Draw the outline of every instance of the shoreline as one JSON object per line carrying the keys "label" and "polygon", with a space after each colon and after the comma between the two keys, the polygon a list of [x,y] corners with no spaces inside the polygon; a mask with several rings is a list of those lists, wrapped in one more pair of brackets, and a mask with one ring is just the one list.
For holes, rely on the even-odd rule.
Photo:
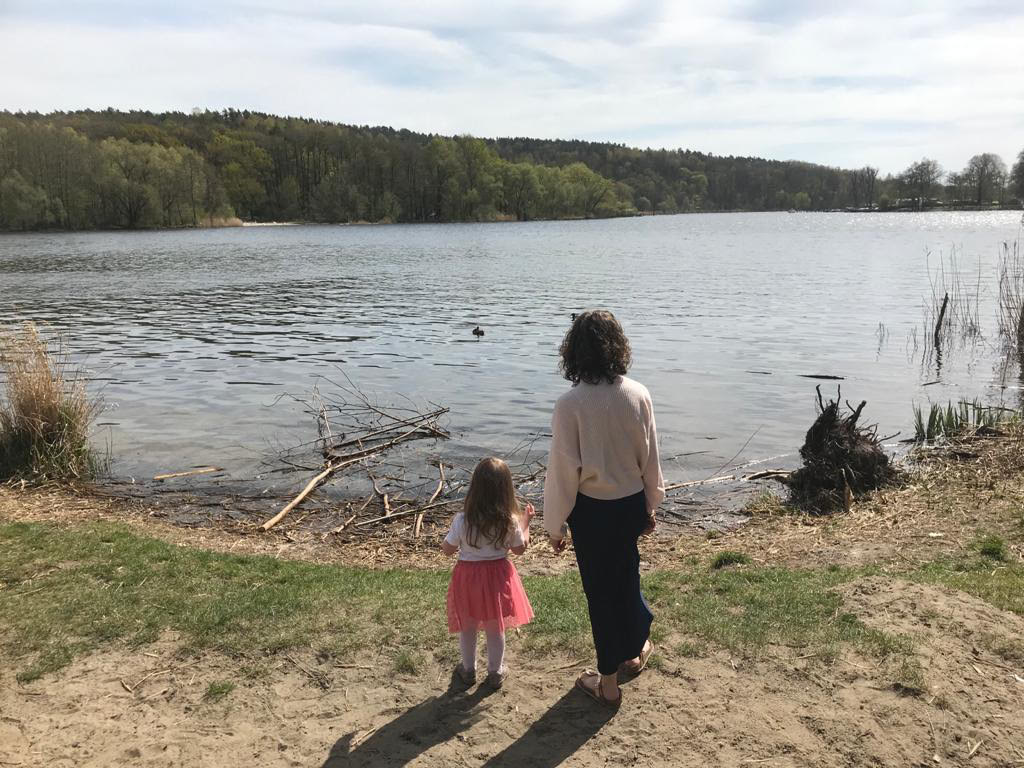
{"label": "shoreline", "polygon": [[793,209],[680,211],[671,213],[649,212],[603,217],[534,218],[525,220],[509,219],[433,221],[364,221],[342,222],[288,221],[255,222],[239,220],[239,223],[208,226],[151,227],[100,229],[62,229],[56,228],[25,230],[0,230],[0,236],[9,235],[115,233],[166,232],[311,226],[322,227],[406,226],[468,224],[527,224],[541,222],[587,221],[607,221],[623,219],[674,216],[748,214],[890,214],[913,213],[980,212],[1009,212],[1024,211],[1022,206],[962,206],[958,207],[937,207],[918,209],[905,207],[882,209],[847,209],[797,210]]}

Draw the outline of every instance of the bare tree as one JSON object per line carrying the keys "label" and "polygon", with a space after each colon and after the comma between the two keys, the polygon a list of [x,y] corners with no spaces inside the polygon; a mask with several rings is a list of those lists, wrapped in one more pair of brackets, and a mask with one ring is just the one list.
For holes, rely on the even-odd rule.
{"label": "bare tree", "polygon": [[916,199],[919,207],[923,206],[924,201],[932,196],[943,174],[943,170],[938,161],[927,158],[921,160],[912,164],[900,175],[900,185],[907,195]]}
{"label": "bare tree", "polygon": [[997,199],[1001,202],[1007,174],[1006,165],[1000,157],[993,153],[983,153],[972,157],[964,170],[963,175],[966,186],[970,189],[977,205]]}
{"label": "bare tree", "polygon": [[1011,172],[1009,182],[1010,191],[1019,201],[1024,201],[1024,149],[1019,154]]}

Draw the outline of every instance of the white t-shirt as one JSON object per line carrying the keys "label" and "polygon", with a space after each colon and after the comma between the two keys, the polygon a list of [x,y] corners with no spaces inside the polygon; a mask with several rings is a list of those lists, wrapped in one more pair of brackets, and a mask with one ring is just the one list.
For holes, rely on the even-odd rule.
{"label": "white t-shirt", "polygon": [[467,539],[467,528],[464,513],[459,513],[454,516],[449,532],[444,539],[448,544],[459,548],[458,559],[466,561],[480,561],[493,560],[505,558],[510,548],[524,545],[523,534],[517,521],[513,520],[513,531],[508,538],[507,545],[502,548],[495,547],[481,535],[476,537],[479,546],[472,546]]}

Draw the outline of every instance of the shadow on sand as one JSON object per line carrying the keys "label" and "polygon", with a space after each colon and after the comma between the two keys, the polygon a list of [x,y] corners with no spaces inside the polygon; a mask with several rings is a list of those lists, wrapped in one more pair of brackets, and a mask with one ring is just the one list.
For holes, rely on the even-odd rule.
{"label": "shadow on sand", "polygon": [[534,722],[522,736],[484,764],[485,768],[497,768],[529,766],[533,768],[554,768],[571,756],[602,728],[614,715],[614,711],[589,700],[581,692],[570,689],[538,720]]}
{"label": "shadow on sand", "polygon": [[[364,736],[357,732],[346,734],[334,744],[321,768],[395,768],[406,765],[435,746],[448,741],[470,728],[484,714],[476,708],[492,692],[482,685],[466,695],[453,685],[446,693],[430,698],[406,711],[390,722]],[[554,768],[574,753],[613,716],[613,712],[590,701],[577,691],[570,690],[518,739],[485,763],[488,768],[508,766],[539,768]]]}

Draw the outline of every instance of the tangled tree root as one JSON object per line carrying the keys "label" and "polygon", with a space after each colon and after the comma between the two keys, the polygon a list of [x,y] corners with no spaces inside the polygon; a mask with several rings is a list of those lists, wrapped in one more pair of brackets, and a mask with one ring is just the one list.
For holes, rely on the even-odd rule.
{"label": "tangled tree root", "polygon": [[824,403],[819,385],[817,392],[819,415],[807,433],[800,454],[804,464],[788,478],[793,503],[815,514],[828,514],[841,508],[848,510],[852,500],[893,482],[898,477],[898,472],[881,446],[876,426],[866,427],[858,426],[858,421],[866,405],[864,400],[855,408],[848,403],[849,415],[841,416],[839,403],[841,392],[837,393],[837,399]]}

